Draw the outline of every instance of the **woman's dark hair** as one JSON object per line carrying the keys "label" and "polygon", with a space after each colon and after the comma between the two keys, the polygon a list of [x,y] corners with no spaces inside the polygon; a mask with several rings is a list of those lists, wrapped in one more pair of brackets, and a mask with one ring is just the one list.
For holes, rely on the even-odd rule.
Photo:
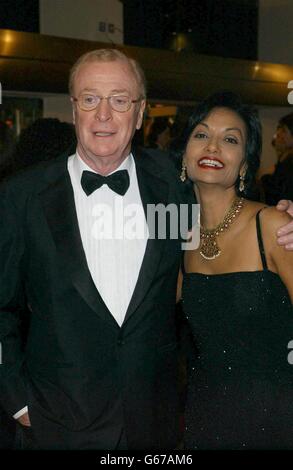
{"label": "woman's dark hair", "polygon": [[242,194],[249,199],[254,199],[257,197],[256,180],[256,176],[260,163],[260,158],[262,146],[262,133],[260,120],[255,109],[242,103],[241,97],[233,92],[227,91],[222,92],[217,92],[209,96],[201,102],[200,102],[191,115],[183,132],[171,150],[172,154],[180,165],[181,169],[182,160],[188,141],[195,127],[201,122],[216,108],[226,108],[236,113],[244,122],[246,130],[245,160],[247,167],[245,178],[245,189],[243,193],[239,193],[238,187],[239,185],[239,176],[235,184],[236,191],[238,195]]}
{"label": "woman's dark hair", "polygon": [[279,121],[278,125],[281,126],[286,126],[292,135],[293,135],[293,113],[290,113],[282,117]]}

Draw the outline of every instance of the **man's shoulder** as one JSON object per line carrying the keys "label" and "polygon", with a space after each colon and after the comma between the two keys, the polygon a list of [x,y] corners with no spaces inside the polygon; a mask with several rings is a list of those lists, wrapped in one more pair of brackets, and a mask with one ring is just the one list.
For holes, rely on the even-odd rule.
{"label": "man's shoulder", "polygon": [[164,177],[168,179],[171,179],[176,182],[179,182],[179,173],[176,167],[169,154],[164,152],[164,154],[156,149],[141,148],[137,148],[132,151],[134,155],[136,163],[141,163],[144,167],[147,170],[155,175]]}
{"label": "man's shoulder", "polygon": [[176,165],[169,155],[159,155],[153,152],[150,152],[146,149],[140,149],[133,152],[136,162],[141,164],[151,174],[167,183],[169,185],[171,197],[176,203],[186,203],[190,204],[195,203],[194,193],[191,184],[181,182],[180,177],[180,172],[176,166]]}

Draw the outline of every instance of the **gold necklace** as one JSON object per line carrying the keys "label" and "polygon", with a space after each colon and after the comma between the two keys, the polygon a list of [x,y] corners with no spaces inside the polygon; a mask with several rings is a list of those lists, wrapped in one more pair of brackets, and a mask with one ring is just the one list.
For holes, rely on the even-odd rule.
{"label": "gold necklace", "polygon": [[234,200],[230,208],[224,218],[222,222],[213,229],[205,229],[201,226],[200,232],[201,244],[200,250],[200,254],[204,259],[209,260],[215,259],[217,257],[222,253],[217,243],[217,239],[218,235],[228,229],[239,213],[242,208],[245,200],[241,197],[234,198]]}

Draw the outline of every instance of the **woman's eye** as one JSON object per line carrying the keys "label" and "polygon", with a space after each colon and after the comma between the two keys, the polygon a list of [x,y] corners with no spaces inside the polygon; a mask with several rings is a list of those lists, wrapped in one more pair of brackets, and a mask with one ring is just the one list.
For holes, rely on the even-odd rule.
{"label": "woman's eye", "polygon": [[201,132],[197,132],[194,134],[194,138],[199,139],[203,139],[207,137],[205,133]]}
{"label": "woman's eye", "polygon": [[226,136],[225,141],[232,144],[238,144],[238,140],[234,137],[227,137]]}

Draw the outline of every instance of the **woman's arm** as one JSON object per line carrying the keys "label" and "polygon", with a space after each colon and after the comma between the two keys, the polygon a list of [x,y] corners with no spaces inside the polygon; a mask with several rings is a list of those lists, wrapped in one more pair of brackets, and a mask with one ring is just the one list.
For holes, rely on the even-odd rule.
{"label": "woman's arm", "polygon": [[277,243],[275,234],[279,227],[291,221],[290,216],[284,212],[280,212],[274,207],[270,207],[262,211],[261,216],[261,224],[268,266],[270,269],[278,274],[286,286],[288,290],[292,302],[293,304],[293,251],[285,251],[281,245],[280,247]]}
{"label": "woman's arm", "polygon": [[178,274],[177,287],[176,303],[178,303],[179,302],[181,298],[182,284],[183,277],[181,269],[180,269]]}

